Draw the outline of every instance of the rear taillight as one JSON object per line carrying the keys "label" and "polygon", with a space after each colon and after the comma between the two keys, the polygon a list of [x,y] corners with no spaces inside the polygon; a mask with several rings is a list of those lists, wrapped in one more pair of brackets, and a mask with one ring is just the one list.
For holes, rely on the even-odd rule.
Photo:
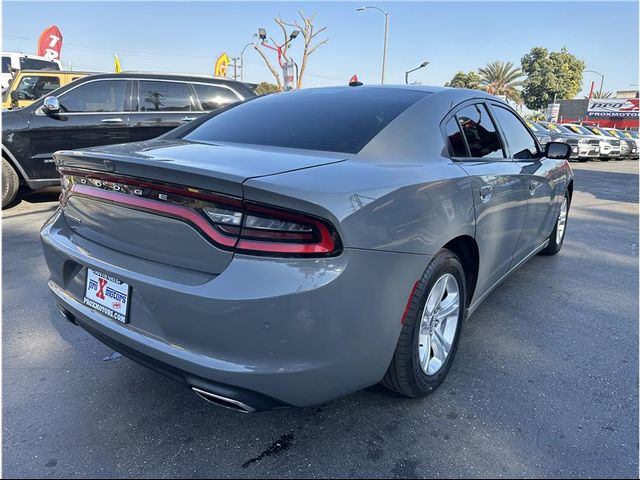
{"label": "rear taillight", "polygon": [[286,211],[256,204],[244,203],[244,218],[237,249],[241,251],[277,254],[304,255],[333,255],[339,253],[339,244],[337,234],[330,224],[322,220],[296,212]]}
{"label": "rear taillight", "polygon": [[325,220],[301,213],[245,201],[196,188],[178,186],[126,177],[72,169],[62,169],[62,187],[61,202],[63,206],[71,195],[78,195],[98,198],[104,201],[127,205],[129,207],[177,218],[190,224],[221,249],[232,249],[241,253],[281,256],[332,256],[340,253],[341,245],[335,228]]}

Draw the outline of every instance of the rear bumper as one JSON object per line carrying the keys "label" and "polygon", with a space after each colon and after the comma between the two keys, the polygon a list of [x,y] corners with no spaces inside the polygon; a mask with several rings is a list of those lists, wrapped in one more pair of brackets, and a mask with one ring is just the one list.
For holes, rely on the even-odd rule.
{"label": "rear bumper", "polygon": [[[141,363],[192,386],[240,401],[258,410],[287,406],[307,406],[317,404],[375,384],[382,379],[393,354],[401,328],[401,317],[413,284],[421,276],[430,258],[426,256],[352,249],[346,249],[338,258],[282,259],[236,255],[227,269],[218,276],[159,264],[111,250],[76,235],[69,229],[63,216],[58,211],[43,228],[41,234],[45,257],[51,273],[50,287],[57,300],[74,317],[75,322],[107,345]],[[130,323],[122,324],[94,311],[82,303],[87,266],[108,273],[131,285]]]}

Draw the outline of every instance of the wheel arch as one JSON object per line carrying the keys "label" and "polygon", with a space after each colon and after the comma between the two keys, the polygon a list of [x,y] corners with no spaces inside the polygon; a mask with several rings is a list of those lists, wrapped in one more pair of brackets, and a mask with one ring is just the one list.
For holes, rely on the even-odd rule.
{"label": "wheel arch", "polygon": [[29,185],[30,180],[28,176],[20,164],[15,157],[3,143],[2,148],[2,158],[6,160],[14,169],[18,175],[20,185]]}
{"label": "wheel arch", "polygon": [[571,204],[572,200],[573,193],[574,187],[574,181],[572,178],[567,185],[567,190],[569,197],[569,204]]}
{"label": "wheel arch", "polygon": [[471,303],[477,282],[479,267],[479,249],[476,240],[472,237],[468,235],[461,235],[451,240],[442,247],[449,250],[457,255],[461,262],[465,273],[467,296],[466,300],[467,308]]}

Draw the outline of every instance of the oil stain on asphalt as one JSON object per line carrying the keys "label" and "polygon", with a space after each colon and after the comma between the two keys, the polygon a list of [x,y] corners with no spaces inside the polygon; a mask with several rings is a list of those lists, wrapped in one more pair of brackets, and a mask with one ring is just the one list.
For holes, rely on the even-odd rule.
{"label": "oil stain on asphalt", "polygon": [[292,445],[294,438],[293,432],[292,433],[284,434],[277,440],[267,449],[258,456],[249,460],[242,465],[243,468],[246,468],[250,466],[255,463],[258,463],[266,457],[280,454],[290,449]]}

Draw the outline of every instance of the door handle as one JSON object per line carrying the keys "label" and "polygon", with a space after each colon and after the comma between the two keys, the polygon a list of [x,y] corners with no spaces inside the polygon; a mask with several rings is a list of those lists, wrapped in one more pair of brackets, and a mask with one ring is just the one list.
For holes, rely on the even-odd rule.
{"label": "door handle", "polygon": [[480,198],[483,203],[484,203],[488,202],[491,198],[493,187],[489,185],[485,185],[480,188]]}
{"label": "door handle", "polygon": [[196,117],[190,117],[186,116],[181,120],[184,122],[188,122],[192,121],[196,119]]}
{"label": "door handle", "polygon": [[119,118],[108,118],[101,120],[102,123],[111,124],[116,124],[123,123],[123,119]]}

